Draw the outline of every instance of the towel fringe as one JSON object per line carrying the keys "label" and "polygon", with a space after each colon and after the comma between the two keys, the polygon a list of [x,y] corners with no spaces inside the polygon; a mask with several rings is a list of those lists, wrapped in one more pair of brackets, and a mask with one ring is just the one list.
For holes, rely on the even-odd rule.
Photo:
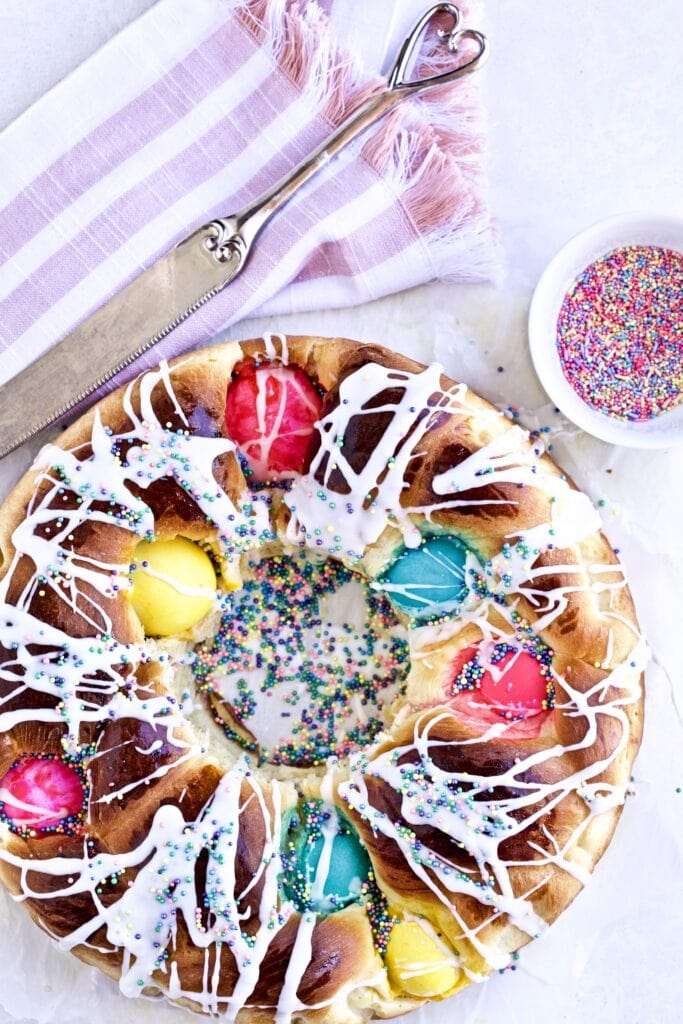
{"label": "towel fringe", "polygon": [[496,279],[500,270],[499,247],[478,177],[465,172],[448,136],[457,131],[453,125],[445,131],[424,121],[417,112],[396,110],[381,123],[362,148],[362,157],[391,187],[413,225],[416,236],[423,240],[431,260],[435,277],[442,280],[481,281]]}
{"label": "towel fringe", "polygon": [[332,38],[327,17],[315,0],[246,0],[237,9],[237,16],[261,45],[269,50],[273,60],[293,86],[317,108],[321,116],[336,126],[368,98],[379,91],[384,83],[379,75],[368,80],[367,73],[356,58]]}
{"label": "towel fringe", "polygon": [[[500,253],[487,206],[481,159],[486,143],[479,103],[472,101],[476,84],[463,79],[455,89],[440,89],[396,110],[380,122],[367,140],[360,143],[362,157],[391,188],[428,252],[437,279],[479,281],[495,279],[500,272]],[[241,0],[236,9],[237,16],[261,46],[265,47],[286,78],[334,126],[384,85],[380,76],[369,80],[357,59],[333,40],[325,14],[315,0]],[[452,66],[453,60],[433,27],[424,41],[416,72],[436,74]]]}

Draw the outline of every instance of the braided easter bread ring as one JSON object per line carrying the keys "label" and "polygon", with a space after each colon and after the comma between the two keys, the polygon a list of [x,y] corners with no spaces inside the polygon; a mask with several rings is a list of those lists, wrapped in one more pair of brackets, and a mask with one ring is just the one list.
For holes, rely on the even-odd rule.
{"label": "braided easter bread ring", "polygon": [[274,336],[201,350],[149,373],[103,400],[45,449],[3,505],[0,530],[2,620],[0,624],[0,874],[4,883],[61,946],[114,977],[126,995],[161,995],[194,1009],[248,1022],[307,1020],[333,1024],[391,1017],[510,966],[518,948],[544,931],[580,890],[611,838],[624,801],[641,734],[644,648],[622,570],[590,502],[548,458],[542,443],[459,383],[389,350],[348,340]]}

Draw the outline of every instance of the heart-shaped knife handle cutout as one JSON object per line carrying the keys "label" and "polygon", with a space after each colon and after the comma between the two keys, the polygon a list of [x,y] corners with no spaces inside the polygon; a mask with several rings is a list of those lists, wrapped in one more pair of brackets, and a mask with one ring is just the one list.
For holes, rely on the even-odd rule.
{"label": "heart-shaped knife handle cutout", "polygon": [[[451,82],[477,69],[488,57],[488,44],[485,36],[477,30],[460,28],[461,15],[458,7],[454,3],[438,3],[427,11],[414,27],[401,48],[393,68],[388,77],[388,87],[392,92],[421,91]],[[445,47],[454,56],[454,67],[436,74],[410,79],[406,76],[430,28],[445,15],[451,20],[449,29],[438,24],[437,33]],[[462,63],[457,61],[458,55],[463,53],[464,43],[472,43]]]}

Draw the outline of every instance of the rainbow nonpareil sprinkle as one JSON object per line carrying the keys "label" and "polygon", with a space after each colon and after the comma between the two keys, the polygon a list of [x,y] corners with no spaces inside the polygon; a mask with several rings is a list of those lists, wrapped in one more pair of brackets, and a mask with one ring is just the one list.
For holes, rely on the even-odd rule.
{"label": "rainbow nonpareil sprinkle", "polygon": [[[366,581],[335,560],[313,561],[303,553],[248,560],[248,573],[241,589],[232,593],[216,636],[195,649],[194,678],[200,692],[217,694],[230,712],[230,723],[221,722],[228,737],[253,750],[258,745],[260,760],[274,764],[312,766],[325,763],[330,757],[344,757],[374,742],[384,723],[383,710],[401,693],[410,665],[407,635],[397,622],[387,597],[372,590]],[[351,584],[357,588],[357,606],[341,592]],[[329,615],[335,594],[342,604],[337,613]],[[255,738],[254,744],[232,726],[236,724]]]}
{"label": "rainbow nonpareil sprinkle", "polygon": [[683,254],[662,247],[633,245],[615,249],[586,268],[564,298],[557,323],[557,348],[565,377],[584,402],[601,413],[625,421],[647,421],[674,407],[683,400]]}

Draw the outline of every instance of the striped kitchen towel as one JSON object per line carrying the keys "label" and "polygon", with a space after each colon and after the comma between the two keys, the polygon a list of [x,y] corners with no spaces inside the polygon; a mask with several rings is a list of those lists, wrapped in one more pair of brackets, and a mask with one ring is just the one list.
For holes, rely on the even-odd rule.
{"label": "striped kitchen towel", "polygon": [[[427,7],[424,0],[375,5],[352,0],[161,0],[0,134],[0,381],[6,380],[59,339],[179,239],[204,222],[243,207],[309,153],[333,127],[378,86],[383,53],[353,54],[360,21],[402,6],[403,30]],[[265,230],[242,275],[135,365],[137,370],[205,341],[238,320],[251,316],[356,304],[432,279],[474,281],[489,278],[496,265],[496,247],[484,198],[482,166],[483,137],[476,76],[399,107],[326,167]],[[424,42],[424,60],[440,51],[435,32]],[[461,3],[467,23],[474,25],[471,0]]]}

